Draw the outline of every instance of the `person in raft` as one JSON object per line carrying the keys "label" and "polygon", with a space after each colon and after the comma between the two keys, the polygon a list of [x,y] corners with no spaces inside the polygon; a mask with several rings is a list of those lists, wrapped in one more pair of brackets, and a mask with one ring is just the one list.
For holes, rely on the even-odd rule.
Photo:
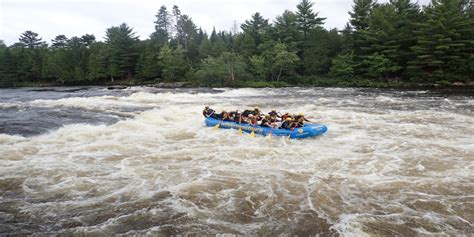
{"label": "person in raft", "polygon": [[216,119],[220,118],[219,117],[219,115],[217,115],[213,109],[209,108],[209,106],[205,106],[204,110],[203,111],[203,116],[206,117],[210,117]]}
{"label": "person in raft", "polygon": [[270,117],[270,121],[273,123],[278,122],[278,118],[281,118],[281,114],[280,113],[275,110],[277,109],[272,109],[271,112],[268,113],[268,114]]}
{"label": "person in raft", "polygon": [[281,124],[280,128],[283,129],[292,129],[294,128],[294,124],[292,120],[293,119],[289,117],[288,116],[282,124]]}
{"label": "person in raft", "polygon": [[311,122],[310,120],[306,119],[303,113],[299,113],[299,114],[294,116],[294,120],[296,121],[300,121],[298,120],[303,119],[301,120],[307,122]]}
{"label": "person in raft", "polygon": [[219,117],[220,120],[225,121],[233,121],[230,117],[228,112],[224,111],[222,111]]}
{"label": "person in raft", "polygon": [[263,119],[261,121],[260,126],[265,127],[269,127],[273,128],[277,125],[276,124],[272,122],[270,115],[266,114],[268,115],[265,115]]}
{"label": "person in raft", "polygon": [[254,110],[244,110],[242,114],[243,117],[249,117],[249,115],[253,115],[256,116],[257,120],[261,120],[261,116],[264,114],[260,111],[259,107],[255,107]]}

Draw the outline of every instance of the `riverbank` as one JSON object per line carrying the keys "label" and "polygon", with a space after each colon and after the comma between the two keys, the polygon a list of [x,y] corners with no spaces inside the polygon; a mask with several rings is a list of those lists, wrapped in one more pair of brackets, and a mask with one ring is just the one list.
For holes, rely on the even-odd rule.
{"label": "riverbank", "polygon": [[397,89],[412,89],[447,88],[459,88],[474,89],[474,82],[449,82],[431,83],[409,82],[399,80],[387,81],[368,79],[353,79],[331,78],[320,78],[316,79],[303,79],[296,82],[274,81],[237,81],[234,83],[210,83],[191,81],[167,82],[153,80],[149,81],[133,79],[129,80],[103,81],[92,83],[87,82],[81,83],[64,83],[47,81],[29,82],[20,82],[13,85],[5,86],[0,86],[0,88],[42,87],[58,87],[81,86],[103,86],[112,89],[122,89],[131,86],[145,86],[161,88],[186,88],[207,87],[214,88],[218,87],[239,88],[268,88],[299,87],[335,87],[348,88],[352,87],[361,88],[374,88]]}

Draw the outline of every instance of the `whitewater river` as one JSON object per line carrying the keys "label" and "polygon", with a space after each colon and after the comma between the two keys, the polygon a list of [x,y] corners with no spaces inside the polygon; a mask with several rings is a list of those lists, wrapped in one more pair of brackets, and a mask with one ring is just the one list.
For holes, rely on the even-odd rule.
{"label": "whitewater river", "polygon": [[[80,234],[95,235],[126,234],[174,235],[205,234],[268,236],[349,235],[357,236],[390,235],[474,235],[474,92],[452,93],[425,90],[411,91],[323,88],[261,89],[188,89],[170,90],[141,87],[133,87],[122,90],[109,90],[102,88],[33,88],[0,90],[0,235],[17,234]],[[328,133],[317,138],[302,140],[241,135],[236,131],[204,127],[202,113],[203,105],[209,105],[217,110],[258,106],[265,112],[275,108],[281,111],[303,112],[312,120],[328,125]]]}

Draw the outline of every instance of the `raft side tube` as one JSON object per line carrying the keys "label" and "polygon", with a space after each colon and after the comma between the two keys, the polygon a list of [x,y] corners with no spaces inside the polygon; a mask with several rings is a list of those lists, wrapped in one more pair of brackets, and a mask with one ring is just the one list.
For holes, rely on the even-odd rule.
{"label": "raft side tube", "polygon": [[207,127],[214,127],[219,124],[219,128],[226,129],[242,129],[243,132],[250,133],[255,132],[253,133],[265,136],[270,135],[270,132],[272,136],[277,136],[288,137],[292,139],[298,139],[309,138],[317,136],[323,134],[328,130],[326,125],[320,124],[306,124],[302,127],[293,129],[293,130],[288,129],[284,129],[264,127],[257,125],[252,125],[243,123],[239,123],[231,121],[223,121],[208,117],[204,120]]}

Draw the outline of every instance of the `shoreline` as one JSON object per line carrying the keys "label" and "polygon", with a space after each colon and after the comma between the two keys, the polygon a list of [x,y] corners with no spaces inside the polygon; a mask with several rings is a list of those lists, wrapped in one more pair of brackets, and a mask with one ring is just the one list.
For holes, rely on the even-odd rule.
{"label": "shoreline", "polygon": [[110,90],[125,89],[129,87],[139,86],[169,89],[194,88],[270,88],[296,88],[294,87],[309,88],[319,87],[322,88],[357,88],[388,89],[411,90],[424,90],[428,89],[435,90],[441,89],[472,90],[474,94],[474,83],[461,83],[463,84],[456,83],[449,85],[432,84],[410,83],[403,83],[385,84],[383,85],[379,83],[372,85],[368,85],[365,83],[353,83],[350,85],[343,85],[337,84],[331,85],[309,84],[295,84],[297,85],[290,84],[282,85],[284,84],[277,85],[270,83],[263,84],[258,86],[247,85],[219,86],[197,84],[185,82],[171,83],[138,83],[135,82],[131,83],[117,83],[109,84],[105,83],[93,84],[71,84],[49,83],[24,83],[17,85],[2,87],[0,89],[38,88],[57,87],[62,87],[66,88],[71,87],[105,87]]}

